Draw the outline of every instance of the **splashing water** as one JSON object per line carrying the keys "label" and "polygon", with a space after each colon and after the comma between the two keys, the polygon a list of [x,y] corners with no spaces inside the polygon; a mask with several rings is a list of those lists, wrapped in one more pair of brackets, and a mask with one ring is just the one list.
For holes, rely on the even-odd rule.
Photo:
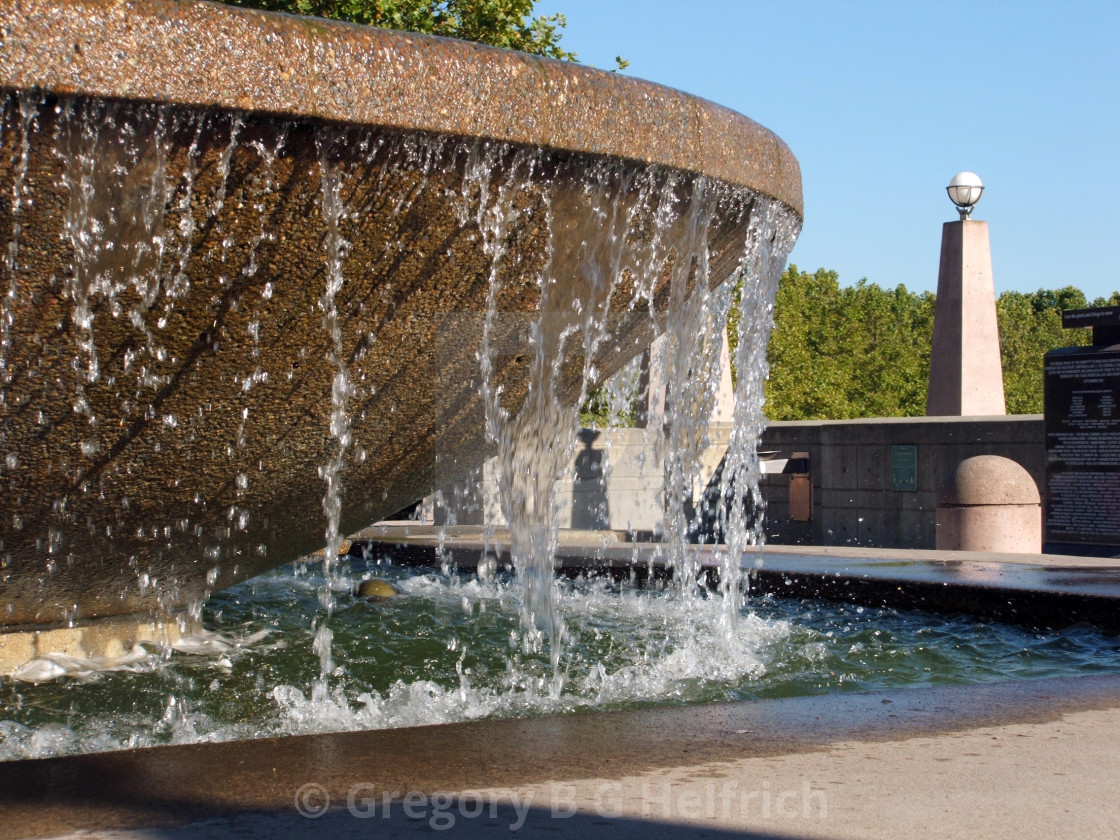
{"label": "splashing water", "polygon": [[[573,456],[577,424],[576,408],[600,379],[594,362],[608,336],[607,315],[622,286],[629,286],[628,308],[646,307],[657,331],[667,332],[670,387],[665,481],[667,554],[681,581],[690,582],[697,576],[687,547],[689,509],[698,477],[700,456],[707,445],[706,428],[719,378],[719,340],[730,302],[730,284],[716,291],[707,246],[716,215],[747,214],[775,219],[751,230],[766,242],[747,241],[734,271],[745,275],[744,324],[768,319],[778,276],[797,233],[797,224],[763,198],[651,168],[639,173],[606,164],[589,170],[582,179],[581,214],[563,214],[585,220],[586,228],[550,226],[550,256],[536,282],[540,290],[539,317],[523,325],[531,385],[516,413],[503,405],[493,362],[495,335],[511,331],[495,304],[500,290],[492,273],[480,361],[489,437],[497,444],[498,485],[515,565],[526,584],[525,645],[534,650],[547,638],[556,679],[553,692],[563,688],[559,660],[565,628],[554,606],[553,558],[556,546],[556,483]],[[493,166],[485,163],[468,172],[478,183],[466,193],[479,195],[478,222],[495,266],[504,256],[504,230],[517,210],[518,168],[531,169],[539,162],[529,155],[519,158],[504,182],[492,184]],[[766,375],[763,370],[749,372],[736,395],[737,413],[746,430],[733,441],[741,451],[754,447],[761,432],[761,389],[750,385]],[[578,398],[561,392],[562,361],[574,354],[583,360]],[[726,471],[743,486],[757,485],[757,466],[751,476],[747,455],[732,456]],[[740,579],[737,556],[724,564],[729,616],[734,613]],[[653,304],[656,286],[668,287],[669,308],[662,320]],[[582,276],[582,297],[565,297],[567,276]],[[635,231],[637,217],[656,219],[652,232]],[[731,520],[728,529],[747,530],[743,515]],[[735,546],[749,541],[738,536]],[[571,201],[569,195],[551,201]]]}
{"label": "splashing water", "polygon": [[753,234],[738,273],[743,282],[738,305],[738,340],[736,351],[737,377],[731,433],[720,479],[720,498],[724,501],[717,508],[725,545],[720,568],[720,585],[726,606],[723,618],[730,628],[738,614],[745,588],[745,575],[740,560],[747,545],[762,545],[765,504],[759,488],[760,470],[757,453],[765,423],[762,407],[764,398],[763,387],[768,375],[767,349],[773,319],[772,312],[778,283],[789,249],[797,234],[797,224],[772,205],[761,206],[751,220]]}
{"label": "splashing water", "polygon": [[[419,572],[355,560],[334,574],[333,651],[338,672],[326,697],[308,690],[320,676],[312,622],[321,614],[320,591],[327,582],[318,565],[286,567],[213,596],[203,615],[209,629],[181,641],[169,657],[150,649],[126,662],[80,662],[66,676],[36,685],[0,678],[0,760],[137,747],[428,724],[557,713],[770,698],[920,685],[1024,679],[1118,671],[1117,639],[1085,627],[1041,633],[964,618],[758,598],[742,613],[735,637],[725,635],[722,597],[692,598],[674,588],[644,590],[597,580],[558,583],[553,602],[568,627],[561,691],[555,691],[551,660],[544,651],[526,652],[520,642],[524,583],[506,574],[489,578]],[[391,580],[403,594],[385,601],[368,602],[349,595],[354,582],[373,575]]]}
{"label": "splashing water", "polygon": [[[362,526],[343,486],[365,461],[367,448],[407,422],[390,395],[393,383],[361,363],[381,332],[412,339],[396,318],[393,284],[366,273],[376,257],[395,265],[424,260],[444,246],[418,233],[409,213],[426,202],[451,201],[459,229],[443,232],[448,254],[468,245],[485,255],[485,312],[445,312],[472,326],[475,369],[467,374],[482,398],[479,421],[497,452],[497,479],[519,581],[493,597],[516,606],[517,624],[501,639],[514,661],[535,663],[529,676],[515,668],[506,700],[491,686],[479,709],[520,708],[522,688],[540,708],[574,708],[590,693],[607,703],[618,685],[657,692],[679,679],[701,679],[696,651],[656,660],[677,677],[655,676],[633,662],[619,670],[575,664],[593,599],[577,598],[553,577],[557,533],[555,484],[575,452],[579,405],[607,374],[638,355],[651,334],[666,334],[667,430],[648,430],[665,466],[666,553],[681,582],[679,621],[695,631],[700,611],[722,603],[721,633],[703,637],[743,674],[755,668],[739,642],[760,629],[739,609],[738,548],[758,538],[754,523],[736,503],[723,523],[729,542],[722,600],[700,592],[685,546],[718,375],[718,337],[731,305],[729,280],[742,277],[736,432],[723,477],[725,498],[757,500],[754,446],[761,431],[762,349],[776,278],[798,231],[796,216],[753,191],[670,170],[471,140],[321,126],[311,133],[321,226],[315,246],[321,284],[309,303],[318,323],[316,371],[329,379],[329,403],[308,411],[320,420],[299,445],[273,456],[269,442],[290,431],[269,426],[270,407],[296,396],[307,347],[278,362],[269,353],[291,315],[273,295],[286,267],[273,219],[307,210],[285,205],[281,181],[300,175],[285,154],[308,137],[287,124],[263,128],[243,118],[144,106],[61,99],[54,103],[19,102],[19,123],[25,139],[43,108],[51,112],[71,264],[60,280],[74,347],[67,377],[74,417],[45,419],[44,426],[74,424],[73,444],[51,466],[71,479],[72,496],[53,499],[51,517],[41,517],[48,578],[82,555],[72,525],[112,536],[143,498],[118,493],[119,519],[73,513],[83,498],[106,492],[95,476],[142,434],[158,438],[154,453],[168,459],[193,449],[223,456],[231,471],[217,489],[184,496],[183,509],[142,523],[129,535],[152,556],[182,557],[181,569],[203,565],[207,590],[239,579],[239,563],[268,554],[268,526],[257,510],[266,475],[295,459],[317,459],[322,515],[318,529],[326,545],[311,647],[318,672],[280,692],[293,710],[309,684],[312,705],[345,705],[346,664],[332,650],[341,580],[334,565],[346,529]],[[170,408],[177,384],[191,378],[190,359],[225,352],[238,354],[233,397]],[[139,593],[179,604],[184,581],[134,557],[130,564]],[[24,188],[21,174],[15,187],[7,266],[15,283]],[[403,227],[396,239],[360,222],[384,207]],[[182,722],[190,687],[170,695],[165,712]],[[614,329],[626,314],[648,327],[623,342]],[[196,261],[214,267],[214,283],[204,288],[191,274]],[[11,151],[17,174],[26,170],[25,140]],[[71,676],[97,672],[89,661],[60,667]],[[719,239],[749,217],[741,242]],[[188,479],[199,463],[185,456],[178,474]],[[517,239],[539,245],[529,259]],[[639,597],[640,613],[663,622]],[[196,309],[206,316],[199,325],[185,320]],[[461,662],[460,691],[472,681]],[[144,657],[112,667],[144,666]],[[311,509],[282,514],[315,518]]]}

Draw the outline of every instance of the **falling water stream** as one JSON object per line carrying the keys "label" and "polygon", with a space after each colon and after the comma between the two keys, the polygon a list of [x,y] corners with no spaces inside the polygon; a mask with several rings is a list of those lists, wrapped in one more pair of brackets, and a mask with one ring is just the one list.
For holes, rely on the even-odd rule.
{"label": "falling water stream", "polygon": [[[765,351],[777,281],[800,222],[777,202],[749,190],[657,167],[602,160],[557,161],[546,152],[485,141],[322,127],[314,134],[322,251],[304,256],[323,265],[316,303],[331,379],[320,432],[329,453],[318,466],[322,508],[299,513],[321,523],[323,559],[290,564],[196,602],[190,610],[204,626],[169,649],[139,648],[115,661],[44,656],[13,678],[0,678],[0,759],[156,744],[440,722],[485,717],[772,696],[841,689],[1108,669],[1110,643],[1089,630],[1043,635],[971,622],[843,607],[831,611],[768,599],[744,600],[741,551],[760,540],[757,445],[761,433]],[[223,267],[218,285],[245,290],[221,306],[244,309],[248,351],[240,364],[236,435],[223,456],[246,459],[248,428],[264,421],[257,394],[291,386],[294,369],[268,369],[263,336],[278,277],[267,269],[267,250],[280,234],[267,225],[281,188],[274,168],[286,149],[286,128],[246,141],[242,118],[221,118],[229,142],[216,160],[217,185],[201,195],[198,143],[218,117],[144,105],[138,118],[109,103],[60,101],[49,106],[25,95],[7,104],[12,222],[4,263],[9,275],[0,317],[0,405],[6,405],[13,307],[20,293],[21,208],[35,197],[27,190],[27,140],[41,107],[54,107],[67,239],[74,255],[64,283],[75,340],[69,390],[83,429],[82,457],[97,458],[101,428],[125,421],[91,411],[86,389],[115,388],[125,414],[142,405],[144,417],[172,431],[196,420],[161,410],[158,395],[169,383],[161,331],[176,311],[199,304],[189,271],[203,227],[218,230],[206,258]],[[473,324],[477,387],[517,574],[406,571],[381,558],[339,558],[349,475],[377,442],[361,423],[378,393],[362,365],[363,350],[381,340],[374,329],[346,321],[338,300],[364,278],[347,257],[356,244],[347,233],[375,202],[399,214],[434,197],[454,203],[456,219],[489,263],[484,313],[458,314],[447,324]],[[621,307],[649,319],[651,334],[666,334],[662,360],[668,384],[664,427],[647,429],[650,469],[663,469],[665,512],[662,554],[676,572],[672,586],[646,588],[597,580],[559,581],[553,571],[558,529],[555,488],[576,451],[579,407],[603,378],[602,359],[622,365],[645,348],[616,346],[611,317]],[[701,588],[687,544],[719,373],[720,335],[732,305],[739,307],[734,426],[721,477],[723,554],[719,592]],[[176,533],[196,538],[210,585],[219,588],[231,540],[256,526],[252,497],[264,460],[238,469],[224,525],[207,533],[188,510],[145,529],[173,549]],[[729,221],[750,221],[718,277],[709,250],[716,228]],[[391,579],[403,594],[382,603],[354,598],[354,586],[371,575]],[[511,231],[537,231],[548,252],[521,271]],[[132,330],[135,337],[123,359],[106,357],[98,343],[102,329]],[[52,564],[80,561],[81,547],[51,532],[42,548]],[[233,195],[225,182],[248,155],[258,168],[248,187]],[[181,169],[170,171],[167,145],[172,134],[192,138]],[[507,375],[510,357],[528,371],[528,385],[513,398]],[[223,230],[225,208],[235,201],[254,224]],[[532,311],[504,311],[502,302],[521,295],[538,301]],[[394,256],[422,245],[394,240],[383,247]],[[417,176],[398,188],[392,178],[405,163]],[[168,585],[136,567],[142,589]],[[396,423],[394,403],[381,406],[383,429]],[[80,485],[85,467],[59,460]],[[458,173],[452,188],[430,178]],[[578,178],[559,178],[565,168],[578,167]],[[636,380],[633,365],[615,382]]]}

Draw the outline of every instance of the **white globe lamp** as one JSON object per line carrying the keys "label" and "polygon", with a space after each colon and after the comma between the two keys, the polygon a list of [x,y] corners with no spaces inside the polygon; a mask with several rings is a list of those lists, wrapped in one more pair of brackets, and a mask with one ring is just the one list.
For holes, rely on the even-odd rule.
{"label": "white globe lamp", "polygon": [[954,176],[946,189],[950,199],[959,211],[961,221],[968,220],[976,203],[980,200],[984,187],[979,176],[972,172],[964,171]]}

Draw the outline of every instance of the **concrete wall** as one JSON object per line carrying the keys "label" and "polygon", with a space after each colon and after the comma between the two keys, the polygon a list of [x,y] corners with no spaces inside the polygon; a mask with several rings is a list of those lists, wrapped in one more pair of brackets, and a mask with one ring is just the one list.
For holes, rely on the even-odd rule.
{"label": "concrete wall", "polygon": [[[890,548],[936,548],[936,494],[944,481],[964,458],[993,453],[1016,461],[1028,471],[1041,492],[1044,488],[1045,442],[1042,414],[992,417],[929,417],[826,421],[775,422],[764,432],[761,449],[782,453],[809,452],[813,500],[812,518],[807,522],[794,522],[789,515],[789,475],[764,475],[761,486],[769,508],[766,528],[769,542],[778,544],[861,545]],[[916,490],[910,491],[892,490],[891,446],[915,446],[917,455]]]}
{"label": "concrete wall", "polygon": [[[936,496],[943,482],[963,459],[982,454],[1000,455],[1016,461],[1028,471],[1041,492],[1044,487],[1045,455],[1042,415],[1013,416],[896,418],[841,421],[775,422],[764,432],[760,449],[772,467],[800,453],[807,453],[812,491],[812,515],[808,522],[793,521],[790,514],[790,473],[764,473],[760,486],[768,504],[767,541],[775,544],[856,545],[890,548],[936,548]],[[654,429],[582,430],[569,472],[561,478],[556,495],[560,528],[621,530],[646,534],[661,530],[663,457]],[[455,523],[505,525],[498,503],[495,466],[488,461],[481,490],[445,490],[445,499],[456,509]],[[709,428],[710,443],[702,458],[701,474],[693,490],[693,498],[699,503],[723,456],[731,426],[720,424]],[[916,482],[914,491],[892,490],[891,446],[915,446]],[[446,512],[436,511],[435,522],[447,521]],[[788,468],[804,469],[803,461],[791,461]]]}
{"label": "concrete wall", "polygon": [[[664,439],[662,431],[653,429],[622,428],[605,430],[584,429],[580,432],[570,469],[558,480],[556,499],[559,528],[626,531],[644,535],[661,532],[663,518]],[[435,506],[433,521],[438,525],[452,520],[457,524],[506,524],[499,503],[496,463],[490,458],[484,468],[481,488],[471,488],[466,484],[444,490],[444,506]],[[709,444],[701,454],[699,474],[693,490],[693,499],[699,500],[722,460],[730,430],[729,424],[717,424],[708,429]]]}
{"label": "concrete wall", "polygon": [[[556,493],[559,528],[626,531],[642,535],[657,534],[662,530],[663,508],[664,441],[658,441],[658,432],[653,429],[624,428],[605,430],[582,429],[570,470],[559,481]],[[717,470],[726,449],[730,426],[720,423],[709,428],[709,444],[700,456],[699,474],[692,490],[693,499],[698,501]],[[487,462],[484,494],[486,498],[486,521],[496,524],[506,524],[499,508],[493,462]]]}

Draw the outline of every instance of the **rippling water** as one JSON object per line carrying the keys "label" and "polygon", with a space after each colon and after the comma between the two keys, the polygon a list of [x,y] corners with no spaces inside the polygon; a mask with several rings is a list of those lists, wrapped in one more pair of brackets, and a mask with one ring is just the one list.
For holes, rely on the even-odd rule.
{"label": "rippling water", "polygon": [[[1037,632],[968,618],[759,597],[750,599],[729,634],[720,596],[688,597],[674,589],[641,588],[594,580],[561,583],[557,600],[567,644],[559,672],[554,674],[547,651],[535,651],[520,621],[523,590],[515,579],[501,575],[488,579],[404,568],[352,566],[334,585],[340,590],[331,623],[334,641],[329,697],[312,701],[310,688],[319,677],[320,659],[313,649],[322,580],[317,567],[297,563],[213,596],[203,617],[208,632],[192,640],[194,653],[149,651],[113,670],[80,670],[39,686],[0,678],[0,758],[9,759],[176,743],[430,724],[473,719],[803,695],[850,690],[1120,672],[1120,639],[1083,626],[1059,632]],[[375,576],[393,581],[402,594],[389,600],[367,601],[348,594],[359,580]]]}

